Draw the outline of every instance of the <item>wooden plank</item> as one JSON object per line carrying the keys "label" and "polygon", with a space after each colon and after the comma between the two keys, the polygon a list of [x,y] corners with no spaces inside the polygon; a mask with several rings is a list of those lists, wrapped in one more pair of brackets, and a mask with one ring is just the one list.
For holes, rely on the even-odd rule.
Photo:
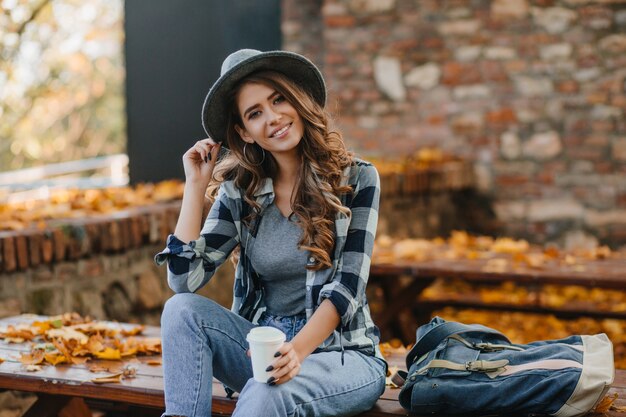
{"label": "wooden plank", "polygon": [[54,252],[54,256],[53,258],[55,262],[60,262],[65,259],[66,251],[66,237],[61,229],[52,229],[52,236]]}
{"label": "wooden plank", "polygon": [[54,258],[54,243],[53,234],[51,230],[45,230],[42,236],[41,245],[41,254],[42,262],[46,264],[50,264]]}
{"label": "wooden plank", "polygon": [[[562,307],[552,307],[540,305],[531,305],[507,303],[484,302],[478,299],[467,300],[459,299],[438,299],[418,300],[416,296],[412,305],[414,310],[419,313],[426,311],[430,312],[443,307],[472,308],[478,308],[486,310],[505,311],[512,311],[539,314],[550,314],[560,318],[578,318],[582,316],[593,318],[600,318],[626,319],[626,311],[612,311],[591,309],[578,307],[574,304]],[[411,304],[404,304],[405,306]]]}
{"label": "wooden plank", "polygon": [[19,362],[5,361],[0,367],[0,388],[58,395],[78,396],[87,398],[106,399],[113,399],[130,404],[164,407],[162,377],[152,377],[144,375],[136,378],[124,379],[121,383],[109,384],[97,384],[90,382],[93,377],[106,376],[109,373],[92,373],[85,369],[60,365],[55,367],[49,366],[44,366],[41,371],[33,372],[27,372]]}
{"label": "wooden plank", "polygon": [[41,246],[43,238],[41,233],[32,233],[27,235],[28,249],[29,263],[31,267],[38,266],[41,262],[41,257],[42,253]]}
{"label": "wooden plank", "polygon": [[626,259],[610,259],[586,262],[582,271],[572,267],[548,265],[541,269],[535,269],[520,267],[502,272],[491,272],[483,270],[488,261],[483,259],[472,260],[462,259],[454,260],[434,260],[410,263],[411,262],[400,262],[392,264],[373,264],[370,269],[370,277],[376,279],[383,279],[394,276],[409,275],[417,278],[430,279],[434,277],[448,277],[480,282],[501,282],[507,280],[511,280],[517,283],[538,284],[579,285],[591,288],[596,287],[611,288],[626,290]]}
{"label": "wooden plank", "polygon": [[2,241],[2,264],[4,272],[14,272],[17,268],[17,261],[16,256],[15,241],[14,237],[10,235],[0,237]]}

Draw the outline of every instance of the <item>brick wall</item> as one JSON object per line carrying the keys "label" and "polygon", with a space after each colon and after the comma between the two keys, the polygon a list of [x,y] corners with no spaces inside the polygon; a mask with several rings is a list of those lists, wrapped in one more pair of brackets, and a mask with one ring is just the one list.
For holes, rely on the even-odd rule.
{"label": "brick wall", "polygon": [[330,89],[330,106],[349,145],[363,155],[405,155],[425,146],[437,146],[473,162],[479,192],[491,202],[502,228],[501,232],[539,242],[553,241],[565,245],[590,243],[597,239],[615,246],[626,243],[626,84],[626,0],[449,0],[283,0],[283,22],[284,48],[307,54],[322,67]]}
{"label": "brick wall", "polygon": [[[122,212],[85,219],[60,220],[46,228],[0,232],[0,317],[29,313],[53,315],[73,311],[99,319],[109,319],[158,325],[163,304],[173,294],[166,284],[166,267],[157,267],[153,260],[154,254],[163,249],[166,236],[175,228],[180,201],[136,208]],[[210,297],[222,305],[231,307],[234,270],[227,262],[199,293]]]}

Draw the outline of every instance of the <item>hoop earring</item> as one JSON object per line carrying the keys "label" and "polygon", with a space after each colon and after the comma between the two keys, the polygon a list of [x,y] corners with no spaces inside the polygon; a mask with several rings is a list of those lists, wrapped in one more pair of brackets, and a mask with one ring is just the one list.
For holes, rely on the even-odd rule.
{"label": "hoop earring", "polygon": [[258,166],[262,165],[266,156],[265,151],[261,146],[260,148],[262,151],[262,158],[260,162],[256,163],[249,162],[253,160],[249,158],[248,158],[246,154],[246,149],[247,143],[248,142],[244,143],[243,152],[243,156],[247,163],[248,163],[253,166]]}

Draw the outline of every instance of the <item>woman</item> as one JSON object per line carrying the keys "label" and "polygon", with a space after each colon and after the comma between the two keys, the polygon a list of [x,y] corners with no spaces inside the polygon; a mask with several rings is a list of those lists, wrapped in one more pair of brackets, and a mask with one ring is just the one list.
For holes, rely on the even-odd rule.
{"label": "woman", "polygon": [[[203,125],[210,138],[199,141],[183,155],[186,182],[181,211],[174,235],[168,237],[167,248],[156,256],[157,263],[168,262],[168,284],[177,293],[166,303],[162,317],[162,331],[166,408],[165,415],[210,416],[213,375],[239,395],[235,416],[351,416],[371,408],[385,388],[386,364],[378,349],[379,333],[371,319],[365,293],[377,220],[379,193],[379,177],[373,165],[351,157],[338,133],[329,130],[325,109],[326,89],[321,73],[309,60],[297,54],[283,51],[262,52],[246,49],[231,54],[223,63],[221,75],[209,91],[203,107]],[[253,381],[246,334],[257,325],[274,326],[288,335],[268,370],[273,372],[266,384]],[[193,292],[202,287],[236,247],[241,251],[236,270],[232,312]],[[206,190],[213,177],[219,185],[216,198],[201,231],[202,207]],[[231,151],[216,164],[221,146]]]}

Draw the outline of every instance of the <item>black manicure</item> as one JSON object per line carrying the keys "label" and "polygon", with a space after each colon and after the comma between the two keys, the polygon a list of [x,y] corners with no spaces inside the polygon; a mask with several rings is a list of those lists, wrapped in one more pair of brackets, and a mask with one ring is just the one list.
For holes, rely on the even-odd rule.
{"label": "black manicure", "polygon": [[210,152],[208,155],[208,160],[210,161],[212,158],[212,156]]}
{"label": "black manicure", "polygon": [[208,158],[206,155],[204,159],[205,163],[208,163]]}
{"label": "black manicure", "polygon": [[274,367],[270,365],[271,366],[269,366],[266,368],[266,372],[269,372],[273,370],[274,368]]}
{"label": "black manicure", "polygon": [[274,356],[274,357],[278,357],[281,356],[281,352],[276,352]]}
{"label": "black manicure", "polygon": [[274,382],[272,382],[267,385],[272,386],[276,385],[276,383]]}
{"label": "black manicure", "polygon": [[268,384],[270,384],[274,383],[275,379],[275,377],[270,377],[267,381]]}

